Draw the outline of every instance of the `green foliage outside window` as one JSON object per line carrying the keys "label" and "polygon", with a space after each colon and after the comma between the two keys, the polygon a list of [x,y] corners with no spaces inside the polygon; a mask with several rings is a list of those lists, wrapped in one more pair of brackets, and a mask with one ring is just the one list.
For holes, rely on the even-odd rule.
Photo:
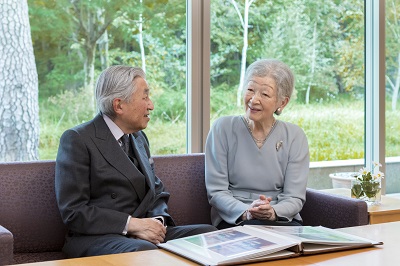
{"label": "green foliage outside window", "polygon": [[[144,61],[155,107],[146,131],[150,138],[153,154],[182,153],[186,151],[186,0],[124,1],[107,1],[103,0],[81,1],[49,1],[28,0],[33,43],[39,79],[40,115],[40,159],[54,159],[58,146],[58,140],[64,130],[92,118],[95,112],[92,105],[93,91],[91,83],[107,65],[124,64],[142,66]],[[364,54],[364,13],[363,1],[354,0],[330,1],[298,0],[294,1],[260,0],[254,2],[249,11],[249,44],[246,61],[247,65],[261,57],[279,58],[291,66],[296,76],[296,91],[288,107],[280,118],[300,125],[306,133],[310,143],[311,161],[363,158],[364,154],[363,138],[364,134]],[[239,17],[229,0],[211,0],[211,123],[221,115],[242,114],[244,108],[236,106],[236,91],[239,83],[242,42],[242,31]],[[387,33],[388,55],[387,124],[392,126],[387,130],[387,156],[398,155],[400,140],[398,136],[400,115],[392,101],[395,90],[391,84],[396,84],[400,59],[399,40],[396,36],[400,11],[400,1],[387,0],[388,12],[388,29]],[[95,42],[90,40],[87,29],[78,23],[78,14],[85,16],[85,21],[93,19],[94,32],[104,32]],[[243,1],[237,1],[239,10],[243,11]],[[87,59],[94,50],[92,61]]]}

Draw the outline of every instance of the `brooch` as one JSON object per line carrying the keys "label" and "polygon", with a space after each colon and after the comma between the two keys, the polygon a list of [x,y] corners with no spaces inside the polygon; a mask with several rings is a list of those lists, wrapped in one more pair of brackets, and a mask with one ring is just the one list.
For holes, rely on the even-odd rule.
{"label": "brooch", "polygon": [[277,142],[276,145],[276,151],[277,151],[282,147],[283,143],[282,139],[281,141]]}

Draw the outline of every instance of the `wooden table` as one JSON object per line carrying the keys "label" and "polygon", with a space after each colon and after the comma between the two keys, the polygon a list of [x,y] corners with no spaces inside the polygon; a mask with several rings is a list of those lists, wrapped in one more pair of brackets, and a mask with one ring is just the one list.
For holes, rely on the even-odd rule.
{"label": "wooden table", "polygon": [[[254,263],[248,265],[265,265],[276,266],[289,265],[297,266],[301,265],[336,266],[352,266],[356,265],[369,266],[376,266],[397,265],[399,259],[397,254],[400,243],[400,222],[393,222],[391,223],[386,223],[338,229],[335,229],[340,231],[379,241],[384,241],[383,245],[374,247],[327,253],[316,255],[302,256],[294,258],[266,262]],[[184,265],[198,265],[195,263],[163,250],[153,250],[120,254],[91,257],[27,264],[20,265],[33,266],[100,266],[104,265],[117,266],[124,266],[143,265],[148,266],[171,265],[175,266]]]}
{"label": "wooden table", "polygon": [[[383,223],[387,222],[400,221],[400,198],[391,197],[386,195],[381,195],[381,203],[378,205],[368,205],[369,221],[370,224]],[[351,197],[351,193],[350,189],[346,188],[336,188],[334,189],[330,189],[320,190],[325,192],[348,197]]]}

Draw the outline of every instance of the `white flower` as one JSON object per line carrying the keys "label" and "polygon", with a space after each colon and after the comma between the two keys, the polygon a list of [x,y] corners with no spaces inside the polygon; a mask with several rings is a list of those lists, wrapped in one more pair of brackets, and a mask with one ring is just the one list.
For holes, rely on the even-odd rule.
{"label": "white flower", "polygon": [[378,162],[374,162],[373,160],[372,164],[373,162],[374,168],[378,166],[379,167],[383,167],[381,166],[383,165]]}
{"label": "white flower", "polygon": [[360,169],[359,172],[361,175],[366,175],[370,172],[368,168],[364,167]]}
{"label": "white flower", "polygon": [[[362,167],[359,171],[359,175],[357,178],[358,180],[363,181],[371,181],[375,179],[380,179],[384,178],[384,173],[378,171],[378,173],[374,174],[372,174],[372,171],[365,167]],[[373,162],[373,169],[375,169],[377,167],[381,167],[382,165],[378,162]]]}
{"label": "white flower", "polygon": [[384,174],[384,173],[379,171],[379,172],[373,175],[374,180],[375,179],[379,179],[379,178],[383,179],[385,175]]}

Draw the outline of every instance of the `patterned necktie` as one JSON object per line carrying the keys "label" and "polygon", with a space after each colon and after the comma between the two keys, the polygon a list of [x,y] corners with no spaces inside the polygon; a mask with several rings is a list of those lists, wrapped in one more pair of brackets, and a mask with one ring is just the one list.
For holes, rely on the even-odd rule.
{"label": "patterned necktie", "polygon": [[129,139],[129,135],[125,134],[120,138],[122,144],[121,148],[123,149],[125,153],[129,156],[130,143]]}
{"label": "patterned necktie", "polygon": [[[134,151],[131,147],[131,140],[129,136],[130,135],[125,134],[120,138],[122,146],[121,147],[127,155],[128,157],[133,163],[140,172],[143,173],[138,161],[135,156]],[[146,182],[145,183],[145,188],[144,186],[145,191],[148,191],[149,188]]]}
{"label": "patterned necktie", "polygon": [[134,152],[131,148],[130,138],[129,135],[125,134],[120,138],[122,144],[121,147],[126,154],[127,154],[128,158],[132,161],[139,171],[141,171],[140,165],[139,164],[135,156]]}

